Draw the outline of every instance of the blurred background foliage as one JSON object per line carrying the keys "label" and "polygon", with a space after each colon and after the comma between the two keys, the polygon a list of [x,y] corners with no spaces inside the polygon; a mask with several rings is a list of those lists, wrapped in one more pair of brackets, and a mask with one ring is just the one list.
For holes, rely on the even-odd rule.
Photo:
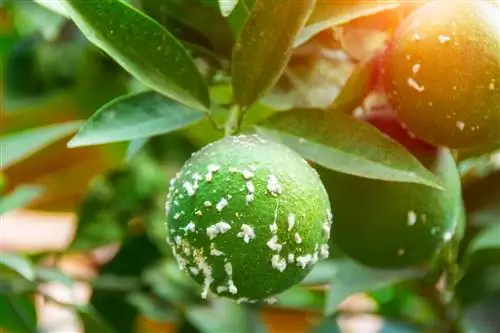
{"label": "blurred background foliage", "polygon": [[[67,304],[45,295],[46,301],[73,308],[87,333],[158,332],[206,333],[269,332],[368,332],[368,328],[349,328],[349,322],[356,319],[368,324],[376,319],[374,332],[437,332],[433,326],[446,312],[441,305],[429,302],[429,292],[399,273],[387,275],[357,266],[335,251],[331,258],[320,263],[303,283],[279,295],[276,304],[239,305],[225,299],[201,300],[198,286],[180,272],[165,241],[164,200],[168,179],[174,175],[192,152],[223,136],[208,119],[173,133],[125,142],[68,149],[65,144],[83,122],[103,105],[116,97],[146,89],[109,57],[86,39],[71,21],[44,3],[25,1],[0,1],[0,61],[2,104],[2,150],[10,159],[2,160],[0,214],[20,208],[55,212],[76,212],[78,224],[73,241],[58,257],[76,253],[86,253],[109,244],[121,244],[117,253],[107,262],[98,267],[99,275],[89,280],[93,292],[88,306]],[[263,101],[250,108],[242,126],[249,126],[274,113],[294,107],[324,107],[334,102],[342,87],[358,65],[379,47],[412,5],[402,6],[351,20],[331,28],[327,22],[303,37],[278,83]],[[465,307],[467,324],[471,332],[486,333],[500,332],[500,246],[497,239],[500,213],[500,153],[468,152],[460,155],[467,222],[461,257],[469,263],[457,290],[457,301]],[[220,106],[213,114],[223,120],[231,95],[228,63],[232,46],[253,1],[241,1],[226,19],[221,15],[216,1],[182,0],[129,0],[131,4],[157,20],[182,42],[193,56],[210,85],[211,98]],[[22,256],[4,252],[0,264],[0,332],[37,332],[37,316],[34,309],[34,292],[41,283],[55,282],[71,286],[79,279],[67,275],[53,265],[46,266],[43,259],[53,253],[27,253]],[[375,108],[385,103],[376,91],[365,100],[364,108]],[[353,294],[362,297],[357,306],[344,301]],[[327,318],[321,315],[326,305],[335,309]],[[319,16],[315,19],[320,23],[328,20]]]}

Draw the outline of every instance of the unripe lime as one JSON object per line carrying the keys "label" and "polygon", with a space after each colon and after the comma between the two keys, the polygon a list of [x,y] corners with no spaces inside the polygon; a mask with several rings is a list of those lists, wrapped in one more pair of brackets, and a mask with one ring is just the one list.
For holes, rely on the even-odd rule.
{"label": "unripe lime", "polygon": [[453,157],[446,148],[436,148],[416,139],[412,139],[393,117],[382,115],[371,115],[367,120],[389,136],[397,140],[416,155],[441,181],[446,190],[444,191],[418,184],[384,181],[358,177],[322,169],[318,169],[330,197],[334,222],[332,227],[331,242],[347,255],[365,265],[381,268],[398,268],[419,264],[431,259],[453,236],[457,223],[460,210],[461,196],[459,175]]}
{"label": "unripe lime", "polygon": [[452,2],[430,1],[419,8],[404,20],[395,34],[386,52],[384,61],[385,75],[385,86],[391,103],[398,115],[412,133],[431,143],[456,148],[472,148],[492,145],[500,141],[500,8],[486,1],[468,1]]}
{"label": "unripe lime", "polygon": [[331,222],[328,196],[316,172],[297,154],[285,146],[266,140],[256,135],[241,135],[222,139],[206,146],[192,156],[172,180],[166,205],[169,240],[180,267],[188,272],[191,277],[203,286],[202,297],[206,297],[209,290],[217,294],[235,299],[252,301],[263,299],[281,292],[298,283],[306,276],[318,259],[328,255],[328,240]]}

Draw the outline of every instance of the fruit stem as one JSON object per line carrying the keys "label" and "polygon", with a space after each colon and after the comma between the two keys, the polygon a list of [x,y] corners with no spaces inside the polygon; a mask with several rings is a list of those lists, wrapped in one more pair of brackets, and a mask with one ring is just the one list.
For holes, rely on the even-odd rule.
{"label": "fruit stem", "polygon": [[440,261],[442,265],[441,270],[442,274],[438,282],[433,284],[423,280],[418,286],[420,294],[427,299],[442,323],[445,327],[443,332],[448,333],[465,333],[466,329],[463,322],[463,311],[455,296],[455,288],[461,276],[461,271],[459,265],[457,264],[458,244],[452,242],[443,250],[442,257]]}
{"label": "fruit stem", "polygon": [[225,136],[230,136],[237,132],[241,124],[242,119],[243,117],[243,113],[241,108],[237,105],[233,105],[229,110],[229,114],[226,120],[224,127]]}

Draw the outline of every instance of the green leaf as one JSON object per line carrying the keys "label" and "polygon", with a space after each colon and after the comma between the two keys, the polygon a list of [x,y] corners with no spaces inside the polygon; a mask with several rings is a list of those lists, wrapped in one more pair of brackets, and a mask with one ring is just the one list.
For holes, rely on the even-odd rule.
{"label": "green leaf", "polygon": [[126,156],[125,161],[130,161],[132,157],[133,157],[148,143],[149,139],[149,137],[141,137],[143,138],[138,138],[131,140],[127,148]]}
{"label": "green leaf", "polygon": [[[230,27],[233,32],[234,36],[238,37],[240,33],[249,14],[249,9],[246,4],[244,0],[238,0],[236,7],[232,11],[229,16],[226,17]],[[219,0],[222,1],[224,0]]]}
{"label": "green leaf", "polygon": [[276,305],[283,308],[290,309],[305,310],[303,309],[319,310],[323,307],[324,301],[324,293],[321,291],[311,290],[301,287],[295,286],[291,288],[276,296]]}
{"label": "green leaf", "polygon": [[2,157],[0,163],[0,168],[6,168],[32,155],[43,148],[63,138],[76,131],[81,126],[82,122],[78,121],[74,121],[72,122],[62,123],[13,133],[2,136],[0,138],[2,150]]}
{"label": "green leaf", "polygon": [[174,306],[164,301],[157,297],[143,293],[135,292],[127,295],[126,298],[127,302],[131,304],[137,308],[140,312],[148,318],[154,321],[159,322],[175,322],[179,319],[179,315],[176,310]]}
{"label": "green leaf", "polygon": [[26,185],[22,185],[17,187],[10,193],[0,199],[0,214],[15,210],[26,206],[34,200],[41,196],[44,192],[43,188],[39,186]]}
{"label": "green leaf", "polygon": [[50,1],[42,0],[34,0],[35,2],[44,7],[62,16],[69,18],[69,14],[67,12],[65,8],[59,0]]}
{"label": "green leaf", "polygon": [[203,333],[247,332],[247,326],[245,312],[243,307],[228,299],[220,298],[218,299],[214,299],[210,306],[192,306],[186,309],[185,315],[190,322]]}
{"label": "green leaf", "polygon": [[180,103],[152,91],[146,91],[120,97],[110,102],[97,111],[84,125],[77,134],[68,143],[68,147],[76,147],[123,141],[163,134],[181,129],[200,121],[205,117],[206,113]]}
{"label": "green leaf", "polygon": [[166,27],[166,29],[177,35],[179,39],[197,44],[201,44],[211,48],[216,53],[226,58],[230,56],[232,47],[234,43],[234,37],[230,27],[226,19],[221,14],[217,0],[212,1],[196,0],[141,0],[141,9]]}
{"label": "green leaf", "polygon": [[238,0],[218,0],[220,10],[222,15],[225,17],[229,16],[233,11],[236,7],[240,1]]}
{"label": "green leaf", "polygon": [[272,116],[257,126],[256,131],[288,146],[304,157],[326,168],[340,172],[366,178],[398,182],[416,183],[442,189],[436,177],[428,170],[409,152],[399,144],[386,136],[370,125],[357,120],[340,112],[329,112],[317,109],[297,109]]}
{"label": "green leaf", "polygon": [[5,267],[15,272],[26,279],[32,281],[35,277],[35,273],[32,264],[28,259],[21,256],[15,254],[5,253],[0,253],[0,267]]}
{"label": "green leaf", "polygon": [[344,1],[321,0],[317,0],[316,5],[306,25],[298,37],[295,41],[294,46],[299,46],[316,34],[328,28],[346,23],[358,18],[375,14],[382,11],[398,7],[400,3],[396,0],[389,0],[367,1],[360,0]]}
{"label": "green leaf", "polygon": [[331,109],[331,112],[342,112],[350,114],[358,107],[361,106],[365,99],[374,87],[374,74],[376,69],[377,57],[372,57],[359,63],[344,85],[336,98],[332,104],[328,109]]}
{"label": "green leaf", "polygon": [[500,255],[500,216],[497,223],[486,229],[480,232],[472,241],[467,250],[470,255],[482,250],[491,250],[498,249]]}
{"label": "green leaf", "polygon": [[336,273],[334,277],[330,282],[329,288],[327,293],[325,305],[325,315],[332,315],[336,310],[339,304],[349,296],[356,293],[363,292],[372,291],[386,287],[398,282],[408,279],[416,278],[422,276],[424,273],[415,269],[393,270],[377,270],[362,266],[350,260],[342,260],[335,263]]}
{"label": "green leaf", "polygon": [[35,306],[32,301],[25,297],[16,295],[7,295],[9,296],[0,295],[0,332],[17,333],[37,333],[37,318]]}
{"label": "green leaf", "polygon": [[334,263],[330,260],[323,260],[318,262],[311,271],[301,283],[301,285],[308,286],[319,285],[328,283],[335,276],[336,272],[336,268]]}
{"label": "green leaf", "polygon": [[46,267],[36,267],[35,270],[35,274],[38,279],[48,282],[57,282],[65,285],[69,287],[73,286],[75,282],[73,278],[67,275],[59,269]]}
{"label": "green leaf", "polygon": [[258,0],[249,15],[234,47],[232,59],[232,80],[235,102],[242,107],[247,107],[251,105],[264,95],[278,80],[291,56],[294,39],[305,23],[314,6],[315,0],[298,0],[291,3],[287,1]]}
{"label": "green leaf", "polygon": [[210,103],[207,84],[183,45],[174,36],[155,21],[122,1],[116,0],[108,0],[96,2],[91,2],[84,0],[64,0],[64,3],[73,20],[90,41],[106,52],[131,74],[148,86],[164,95],[190,106],[204,109],[208,108]]}
{"label": "green leaf", "polygon": [[200,290],[199,286],[184,273],[180,271],[177,263],[173,260],[166,260],[158,263],[147,269],[143,274],[142,279],[152,290],[158,296],[172,303],[177,304],[191,303],[199,298]]}
{"label": "green leaf", "polygon": [[329,318],[325,320],[320,324],[320,325],[313,329],[312,333],[340,333],[342,332],[335,318]]}
{"label": "green leaf", "polygon": [[[126,240],[112,260],[102,267],[100,272],[102,276],[113,275],[119,278],[126,278],[130,279],[140,277],[144,269],[150,266],[160,258],[161,254],[155,246],[151,242],[145,234],[138,234]],[[93,293],[90,302],[94,308],[108,323],[116,332],[123,333],[130,333],[134,332],[134,326],[138,314],[138,310],[127,302],[122,293],[118,293],[113,291],[107,291],[108,288],[96,288]],[[98,330],[87,330],[86,332],[90,333],[99,332]],[[114,284],[120,287],[120,280],[116,280]],[[137,290],[138,286],[132,284],[133,289],[129,291]]]}
{"label": "green leaf", "polygon": [[414,326],[407,323],[392,321],[394,320],[384,320],[382,326],[382,327],[378,333],[420,333],[423,331],[422,330]]}
{"label": "green leaf", "polygon": [[97,313],[96,310],[89,306],[80,306],[75,308],[79,318],[83,326],[85,333],[117,333],[102,317],[102,316]]}

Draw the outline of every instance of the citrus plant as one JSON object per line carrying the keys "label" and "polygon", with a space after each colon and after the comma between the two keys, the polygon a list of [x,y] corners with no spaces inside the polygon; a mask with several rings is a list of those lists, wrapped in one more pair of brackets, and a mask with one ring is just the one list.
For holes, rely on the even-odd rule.
{"label": "citrus plant", "polygon": [[[0,332],[52,332],[38,317],[35,298],[72,310],[85,333],[181,332],[185,333],[348,332],[346,321],[371,315],[378,321],[374,332],[403,332],[492,333],[499,332],[500,282],[500,8],[494,0],[439,1],[213,0],[107,0],[92,2],[86,0],[8,1],[0,4],[0,49],[3,96],[1,150],[1,215],[20,209],[73,212],[77,215],[76,231],[68,247],[56,253],[19,253],[7,250],[0,255]],[[119,250],[107,262],[96,264],[97,276],[83,281],[93,288],[89,303],[77,304],[56,299],[39,288],[49,281],[73,287],[78,279],[58,269],[58,259],[77,253],[93,258],[94,249],[119,244]],[[352,306],[347,302],[363,295],[364,303]],[[57,259],[49,266],[46,257]]]}

